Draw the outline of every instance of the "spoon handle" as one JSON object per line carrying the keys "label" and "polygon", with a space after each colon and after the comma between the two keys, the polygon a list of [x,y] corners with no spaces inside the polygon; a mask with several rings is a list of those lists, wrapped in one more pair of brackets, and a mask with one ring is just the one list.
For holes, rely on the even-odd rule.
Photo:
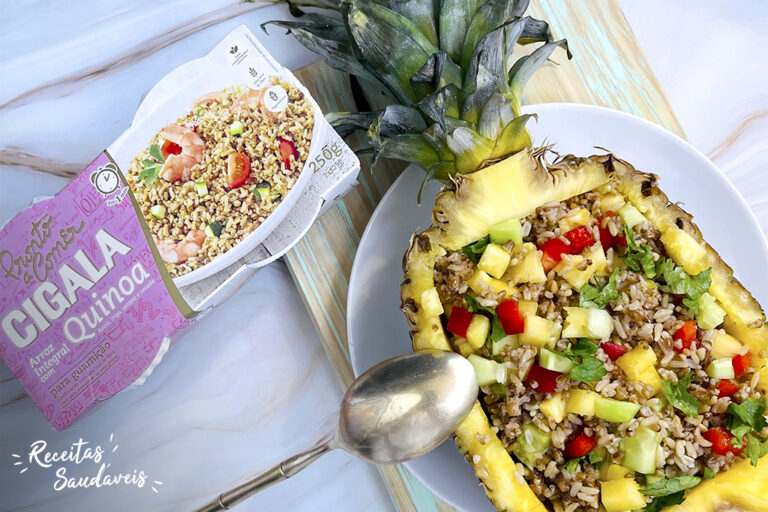
{"label": "spoon handle", "polygon": [[276,483],[287,479],[306,467],[321,456],[334,448],[331,444],[332,440],[328,440],[320,445],[286,459],[274,467],[260,474],[243,484],[221,494],[214,500],[194,512],[220,512],[231,508],[264,489]]}

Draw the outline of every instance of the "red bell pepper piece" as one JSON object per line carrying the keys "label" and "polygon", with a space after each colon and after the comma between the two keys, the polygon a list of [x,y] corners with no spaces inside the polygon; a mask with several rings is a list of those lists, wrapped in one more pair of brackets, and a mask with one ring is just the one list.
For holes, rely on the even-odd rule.
{"label": "red bell pepper piece", "polygon": [[466,338],[467,330],[472,319],[472,313],[461,307],[453,307],[446,328],[450,332],[462,338]]}
{"label": "red bell pepper piece", "polygon": [[565,457],[569,459],[580,457],[589,453],[596,447],[597,443],[596,438],[588,436],[582,433],[565,445],[564,452]]}
{"label": "red bell pepper piece", "polygon": [[609,342],[604,342],[601,346],[603,350],[609,357],[613,362],[629,350],[629,347]]}
{"label": "red bell pepper piece", "polygon": [[701,434],[705,439],[712,443],[711,451],[718,455],[725,455],[730,452],[737,456],[741,454],[746,447],[748,440],[746,434],[743,438],[741,447],[737,448],[730,441],[735,437],[725,427],[714,427]]}
{"label": "red bell pepper piece", "polygon": [[673,340],[680,340],[682,345],[679,349],[676,344],[673,345],[674,351],[681,352],[686,349],[691,349],[693,343],[696,339],[697,329],[697,324],[695,320],[685,321],[682,327],[677,330],[673,335]]}
{"label": "red bell pepper piece", "polygon": [[595,242],[594,238],[587,227],[582,225],[565,233],[565,237],[570,243],[570,254],[576,254],[580,253],[587,247],[592,246]]}
{"label": "red bell pepper piece", "polygon": [[[556,380],[562,373],[546,369],[538,365],[534,364],[531,368],[526,379],[526,384],[533,389],[547,393],[552,393],[556,387]],[[536,386],[532,386],[535,381]]]}
{"label": "red bell pepper piece", "polygon": [[300,158],[293,142],[282,137],[278,137],[279,148],[283,162],[287,170],[291,168],[291,155],[296,161]]}
{"label": "red bell pepper piece", "polygon": [[517,301],[510,299],[501,302],[497,308],[497,315],[505,333],[509,335],[522,333],[524,330],[524,319],[521,313],[520,313]]}
{"label": "red bell pepper piece", "polygon": [[727,379],[723,379],[719,381],[717,386],[718,392],[718,396],[722,397],[725,396],[730,396],[734,394],[738,389],[738,385],[732,381]]}
{"label": "red bell pepper piece", "polygon": [[611,211],[607,211],[602,217],[598,219],[598,227],[601,245],[606,252],[609,247],[623,246],[626,247],[627,243],[625,235],[622,234],[614,236],[606,226],[606,218],[612,218],[616,216],[615,212]]}
{"label": "red bell pepper piece", "polygon": [[748,351],[745,355],[737,355],[733,357],[732,361],[735,377],[739,378],[743,376],[747,368],[751,367],[751,356]]}
{"label": "red bell pepper piece", "polygon": [[182,152],[182,147],[178,144],[165,139],[161,147],[161,152],[164,158],[168,159],[168,156],[172,154],[177,155]]}
{"label": "red bell pepper piece", "polygon": [[541,259],[545,272],[547,272],[556,266],[562,259],[562,254],[571,254],[571,247],[567,244],[558,238],[553,238],[541,244],[539,248],[542,252],[542,257]]}

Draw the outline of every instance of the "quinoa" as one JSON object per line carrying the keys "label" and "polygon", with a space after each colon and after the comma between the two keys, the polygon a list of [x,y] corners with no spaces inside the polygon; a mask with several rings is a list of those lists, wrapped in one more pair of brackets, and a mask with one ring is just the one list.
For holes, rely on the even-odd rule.
{"label": "quinoa", "polygon": [[[243,92],[243,87],[231,87],[222,91],[217,100],[196,103],[188,113],[176,120],[175,124],[191,129],[203,140],[202,160],[192,167],[189,179],[172,182],[159,177],[149,186],[140,176],[145,160],[151,159],[150,148],[143,150],[132,161],[127,172],[127,179],[151,234],[158,241],[180,242],[193,230],[202,230],[216,221],[221,228],[219,236],[206,236],[199,252],[180,263],[165,262],[172,277],[181,276],[202,266],[234,247],[256,229],[273,212],[296,183],[308,156],[314,123],[314,111],[310,102],[298,88],[275,77],[271,83],[286,89],[288,101],[284,110],[273,115],[254,108],[231,109],[233,103]],[[235,151],[246,155],[250,161],[250,173],[244,184],[233,188],[228,187],[227,157]],[[289,156],[290,165],[286,166],[280,148],[281,139],[292,143],[298,157]],[[255,185],[266,183],[270,186],[270,196],[262,197],[254,192]],[[166,214],[161,218],[151,215],[152,206],[164,206]],[[243,123],[242,134],[230,134],[230,126],[235,122]],[[159,131],[148,144],[162,146],[164,141]],[[208,193],[200,196],[195,183],[204,183]]]}
{"label": "quinoa", "polygon": [[[592,416],[569,414],[559,422],[545,416],[538,405],[551,395],[524,381],[538,352],[532,346],[507,347],[495,358],[512,371],[506,385],[482,387],[481,400],[493,430],[510,454],[525,425],[532,424],[551,437],[551,445],[531,468],[517,463],[517,475],[521,474],[541,500],[557,511],[600,510],[600,466],[582,458],[572,473],[566,467],[565,445],[581,432],[595,438],[603,458],[602,464],[621,463],[624,457],[618,444],[644,426],[664,434],[657,455],[657,472],[666,477],[701,474],[707,467],[715,473],[726,469],[740,458],[730,453],[725,456],[715,454],[703,434],[710,428],[724,425],[726,411],[730,403],[763,396],[756,388],[758,379],[754,368],[748,368],[743,377],[735,380],[738,390],[731,396],[720,397],[717,389],[718,379],[710,378],[704,370],[713,360],[711,349],[718,330],[697,328],[696,342],[686,349],[674,335],[686,321],[693,319],[692,313],[666,285],[653,282],[644,275],[619,264],[626,247],[610,247],[606,252],[608,273],[616,267],[615,284],[619,297],[607,305],[614,327],[611,337],[603,340],[631,349],[640,346],[651,347],[656,357],[656,367],[661,379],[676,382],[693,373],[695,379],[688,389],[689,393],[702,403],[696,418],[688,417],[665,400],[663,393],[640,381],[632,382],[605,352],[599,349],[596,355],[608,373],[598,381],[591,383],[578,382],[565,375],[557,379],[556,391],[568,396],[573,389],[593,390],[601,396],[639,404],[639,411],[630,422],[617,424]],[[538,245],[555,238],[566,241],[561,224],[562,219],[584,207],[593,219],[601,219],[600,193],[590,192],[565,201],[546,204],[521,221],[524,228],[524,241]],[[518,298],[537,301],[537,315],[562,323],[565,316],[564,307],[579,306],[579,293],[560,275],[577,264],[565,255],[559,271],[549,270],[543,283],[524,283],[517,286]],[[473,271],[473,262],[462,252],[452,252],[440,258],[435,266],[435,278],[441,298],[455,306],[469,307],[462,295],[469,290],[476,300],[499,298],[489,293],[477,294],[466,285]],[[667,257],[657,229],[645,222],[632,229],[636,243],[650,246],[655,259]],[[614,236],[622,235],[623,227],[618,217],[605,217],[603,226]],[[560,339],[553,345],[555,350],[564,351],[573,340]],[[587,226],[595,241],[601,243],[597,224]],[[479,355],[494,358],[485,345]],[[605,285],[608,277],[601,277],[596,284]]]}

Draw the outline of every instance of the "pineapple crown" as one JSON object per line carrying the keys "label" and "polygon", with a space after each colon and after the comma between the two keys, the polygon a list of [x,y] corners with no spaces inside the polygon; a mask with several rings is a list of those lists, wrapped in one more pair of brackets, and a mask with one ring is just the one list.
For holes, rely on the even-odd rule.
{"label": "pineapple crown", "polygon": [[[571,59],[566,40],[554,41],[548,23],[524,15],[530,0],[308,0],[300,5],[320,8],[321,12],[303,12],[296,3],[288,2],[292,13],[298,19],[290,21],[271,21],[261,26],[272,24],[285,28],[305,47],[318,54],[331,66],[377,86],[393,101],[384,108],[373,112],[329,113],[326,118],[343,137],[359,129],[366,131],[375,160],[382,156],[417,164],[426,170],[425,181],[434,178],[448,183],[454,176],[473,172],[530,146],[531,140],[525,126],[531,115],[520,115],[523,86],[557,47],[563,47]],[[531,52],[518,58],[515,54],[516,46],[541,43]]]}

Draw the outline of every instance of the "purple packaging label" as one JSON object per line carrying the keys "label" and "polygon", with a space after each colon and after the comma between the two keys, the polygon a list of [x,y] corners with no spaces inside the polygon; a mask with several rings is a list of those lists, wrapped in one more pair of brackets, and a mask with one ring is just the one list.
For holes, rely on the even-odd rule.
{"label": "purple packaging label", "polygon": [[0,233],[0,355],[56,430],[63,430],[97,401],[123,390],[139,377],[153,360],[162,342],[185,323],[185,319],[169,293],[134,209],[128,189],[114,163],[103,153],[52,199],[37,203],[8,222]]}

